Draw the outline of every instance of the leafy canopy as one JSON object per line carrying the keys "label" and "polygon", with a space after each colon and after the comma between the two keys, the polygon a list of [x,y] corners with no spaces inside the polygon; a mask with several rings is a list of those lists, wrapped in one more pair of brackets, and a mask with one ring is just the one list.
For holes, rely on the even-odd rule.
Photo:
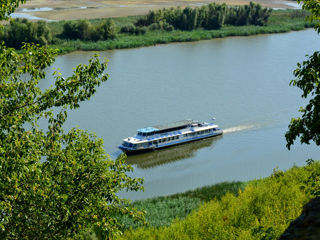
{"label": "leafy canopy", "polygon": [[22,3],[21,4],[26,2],[26,0],[1,0],[0,6],[1,4],[0,11],[0,20],[7,19],[10,14],[14,12],[15,9],[19,7],[20,3]]}
{"label": "leafy canopy", "polygon": [[[93,56],[87,65],[81,64],[75,68],[72,76],[66,78],[56,71],[54,75],[55,81],[54,85],[48,89],[43,90],[37,85],[46,78],[45,69],[53,63],[57,52],[51,49],[32,44],[26,44],[22,47],[23,51],[19,54],[1,43],[0,48],[0,239],[66,239],[75,238],[79,239],[83,232],[94,229],[98,229],[101,236],[111,238],[115,235],[120,233],[120,226],[115,217],[121,214],[126,214],[135,219],[141,219],[142,213],[128,207],[128,200],[118,197],[117,193],[122,190],[137,190],[141,189],[142,180],[129,177],[126,172],[133,170],[130,166],[126,165],[123,158],[113,161],[104,151],[102,139],[97,138],[94,134],[74,128],[67,132],[63,129],[63,125],[67,118],[67,110],[80,107],[81,102],[89,99],[96,91],[97,87],[108,79],[106,72],[107,62],[101,62],[97,55]],[[14,10],[19,1],[2,1],[1,19]],[[39,128],[38,124],[39,120],[47,123],[45,128]]]}
{"label": "leafy canopy", "polygon": [[[294,74],[297,79],[291,81],[291,85],[299,87],[302,91],[302,98],[310,99],[306,107],[301,107],[299,111],[303,114],[298,118],[292,118],[289,127],[289,129],[285,135],[287,142],[287,148],[289,149],[293,145],[296,138],[300,137],[301,143],[309,144],[312,140],[318,145],[320,145],[320,52],[315,52],[306,60],[301,63],[298,63],[298,68],[294,72]],[[305,0],[303,3],[303,9],[309,10],[312,15],[308,17],[311,21],[316,20],[320,20],[320,2],[317,0]],[[320,24],[316,23],[315,28],[320,33]]]}

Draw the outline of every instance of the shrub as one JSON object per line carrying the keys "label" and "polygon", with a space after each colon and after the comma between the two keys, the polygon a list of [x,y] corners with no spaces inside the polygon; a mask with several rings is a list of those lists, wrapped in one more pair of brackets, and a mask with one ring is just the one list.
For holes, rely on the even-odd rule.
{"label": "shrub", "polygon": [[113,20],[109,19],[97,26],[92,26],[90,22],[87,20],[71,21],[67,21],[63,26],[63,30],[60,36],[62,38],[75,40],[78,39],[85,41],[93,41],[113,39],[116,37],[116,26]]}
{"label": "shrub", "polygon": [[145,27],[137,27],[135,31],[135,34],[138,35],[142,35],[146,34],[147,30],[147,27],[143,26]]}
{"label": "shrub", "polygon": [[32,22],[26,19],[14,19],[0,31],[0,40],[3,40],[7,46],[16,48],[20,48],[24,43],[34,43],[42,45],[46,45],[50,43],[52,39],[51,31],[45,21]]}
{"label": "shrub", "polygon": [[[294,167],[286,172],[277,170],[269,177],[265,179],[252,181],[247,186],[244,191],[240,191],[237,197],[228,193],[220,200],[216,200],[203,204],[198,210],[193,212],[183,220],[176,220],[170,227],[152,228],[141,228],[125,232],[122,239],[217,239],[221,240],[238,239],[248,240],[263,239],[277,239],[288,226],[290,222],[296,218],[301,213],[302,207],[312,196],[304,190],[316,173],[319,177],[320,167],[320,163],[316,162],[302,168]],[[319,189],[317,184],[314,188]]]}
{"label": "shrub", "polygon": [[125,33],[134,34],[136,30],[136,28],[133,24],[129,24],[124,26],[123,26],[120,31],[121,33]]}
{"label": "shrub", "polygon": [[92,27],[89,21],[87,20],[80,20],[78,21],[67,21],[63,26],[63,31],[61,35],[64,38],[68,39],[72,39],[91,40],[91,37]]}
{"label": "shrub", "polygon": [[[237,25],[260,25],[258,26],[266,25],[269,17],[271,13],[271,9],[261,7],[261,5],[250,2],[249,5],[234,7],[229,7],[225,4],[218,4],[212,3],[202,7],[194,8],[186,7],[185,9],[177,8],[164,9],[156,11],[151,11],[145,16],[139,18],[135,24],[137,26],[149,26],[149,30],[164,30],[171,31],[174,29],[185,30],[190,31],[199,28],[204,28],[209,30],[214,29],[220,29],[224,24]],[[160,26],[166,23],[170,26],[168,28]]]}

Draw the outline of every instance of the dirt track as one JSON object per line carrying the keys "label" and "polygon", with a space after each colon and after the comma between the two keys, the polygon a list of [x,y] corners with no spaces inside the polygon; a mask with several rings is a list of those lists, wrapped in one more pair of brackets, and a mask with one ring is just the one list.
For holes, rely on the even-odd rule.
{"label": "dirt track", "polygon": [[[60,20],[81,19],[85,18],[89,19],[96,18],[102,18],[138,15],[146,13],[151,9],[157,9],[166,7],[185,6],[199,6],[213,2],[220,3],[224,2],[231,5],[240,5],[249,3],[249,0],[186,0],[182,1],[162,0],[83,0],[32,0],[19,7],[17,12],[29,14],[38,17],[53,20]],[[294,1],[279,0],[256,0],[254,1],[266,7],[279,8],[292,8],[295,3]],[[25,12],[29,10],[30,12]]]}

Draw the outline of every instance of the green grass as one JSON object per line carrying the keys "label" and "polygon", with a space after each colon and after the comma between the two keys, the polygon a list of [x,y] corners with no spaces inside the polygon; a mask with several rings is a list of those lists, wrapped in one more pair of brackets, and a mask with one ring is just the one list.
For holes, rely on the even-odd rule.
{"label": "green grass", "polygon": [[[174,42],[187,42],[220,38],[231,36],[245,36],[261,34],[280,33],[301,30],[312,27],[315,25],[306,21],[305,20],[305,13],[300,10],[274,10],[271,15],[267,26],[225,26],[218,30],[207,30],[199,29],[191,31],[180,31],[178,30],[170,32],[162,31],[149,31],[144,35],[131,35],[119,33],[117,38],[115,40],[99,41],[95,42],[76,40],[64,40],[56,38],[54,42],[51,46],[60,50],[60,53],[65,53],[77,50],[83,50],[87,51],[98,50],[96,51],[115,49],[133,48],[146,46],[150,46],[158,44],[164,44]],[[136,21],[140,16],[136,16],[134,17],[129,17],[113,18],[113,19],[117,25],[118,30],[123,26]],[[52,30],[54,36],[62,32],[64,21],[49,23],[49,25]],[[98,24],[104,19],[97,19],[95,20],[90,20],[92,24]]]}
{"label": "green grass", "polygon": [[[200,205],[206,202],[210,201],[214,199],[221,199],[226,193],[237,195],[239,191],[244,189],[246,183],[240,182],[224,182],[211,186],[207,186],[193,190],[164,197],[160,197],[149,199],[137,201],[133,202],[133,207],[146,212],[145,216],[146,218],[147,226],[151,227],[155,227],[168,226],[176,219],[183,219],[190,214],[193,210],[198,209]],[[136,228],[143,225],[140,223],[135,223],[129,218],[125,216],[120,220],[124,226],[123,230],[130,228]]]}
{"label": "green grass", "polygon": [[[267,239],[274,240],[278,239],[291,222],[299,216],[303,207],[312,197],[310,187],[314,185],[314,176],[320,176],[320,162],[317,161],[304,167],[294,167],[285,172],[276,170],[270,177],[258,180],[249,181],[244,189],[235,194],[234,190],[227,194],[222,193],[219,198],[210,194],[210,188],[205,190],[201,189],[175,196],[186,197],[193,199],[198,196],[204,196],[197,199],[214,199],[210,201],[206,201],[184,218],[180,218],[174,219],[170,226],[166,223],[161,226],[151,226],[129,229],[119,238],[128,240],[133,239],[206,239],[229,240],[233,239],[246,240]],[[170,211],[167,206],[163,206],[162,211]],[[240,189],[244,186],[240,184]],[[156,198],[154,201],[159,203]]]}

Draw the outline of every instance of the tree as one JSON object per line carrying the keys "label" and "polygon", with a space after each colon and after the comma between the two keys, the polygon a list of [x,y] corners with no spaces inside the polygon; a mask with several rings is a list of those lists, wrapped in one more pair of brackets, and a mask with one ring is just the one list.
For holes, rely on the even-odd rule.
{"label": "tree", "polygon": [[14,12],[15,9],[19,7],[20,3],[24,3],[27,1],[25,0],[1,0],[0,16],[0,20],[7,19],[10,14]]}
{"label": "tree", "polygon": [[114,21],[109,19],[108,19],[98,27],[98,29],[101,33],[101,38],[104,40],[112,39],[116,38],[117,31],[116,30],[116,25]]}
{"label": "tree", "polygon": [[[291,81],[291,85],[299,87],[303,91],[302,98],[306,98],[310,100],[306,107],[301,107],[299,111],[303,114],[301,117],[292,119],[285,136],[287,141],[287,148],[289,149],[293,145],[296,138],[299,137],[301,143],[309,144],[312,140],[318,145],[320,145],[320,52],[316,52],[307,58],[308,59],[298,64],[298,68],[294,72],[294,74],[297,79]],[[310,20],[320,20],[320,2],[316,0],[303,0],[303,9],[309,10],[311,13]],[[320,24],[316,23],[315,28],[320,33]]]}
{"label": "tree", "polygon": [[[54,86],[45,90],[41,90],[38,85],[46,76],[45,69],[52,64],[57,51],[49,48],[31,44],[24,44],[22,53],[18,54],[13,49],[5,47],[3,42],[0,46],[0,222],[0,239],[62,239],[79,238],[83,231],[97,228],[103,236],[109,238],[120,233],[120,224],[116,221],[118,214],[127,214],[135,219],[141,219],[143,214],[128,206],[128,200],[118,197],[117,193],[122,190],[141,190],[142,179],[132,179],[126,174],[133,169],[124,163],[123,156],[114,161],[104,152],[102,139],[97,138],[93,133],[74,128],[67,132],[63,130],[63,125],[67,118],[67,110],[80,107],[81,102],[89,99],[95,93],[98,86],[107,80],[108,76],[105,72],[107,66],[106,62],[101,62],[96,54],[87,65],[80,65],[75,68],[72,76],[65,78],[59,73],[54,73],[55,81]],[[1,12],[2,19],[12,11],[12,7],[18,1],[6,1],[4,6],[8,6],[6,12]],[[39,119],[47,121],[47,130],[38,127]]]}
{"label": "tree", "polygon": [[46,22],[42,21],[32,22],[25,19],[14,19],[10,20],[10,24],[6,24],[2,31],[4,32],[0,37],[6,44],[6,46],[17,48],[20,48],[24,42],[31,42],[43,45],[47,45],[52,40],[51,31]]}

